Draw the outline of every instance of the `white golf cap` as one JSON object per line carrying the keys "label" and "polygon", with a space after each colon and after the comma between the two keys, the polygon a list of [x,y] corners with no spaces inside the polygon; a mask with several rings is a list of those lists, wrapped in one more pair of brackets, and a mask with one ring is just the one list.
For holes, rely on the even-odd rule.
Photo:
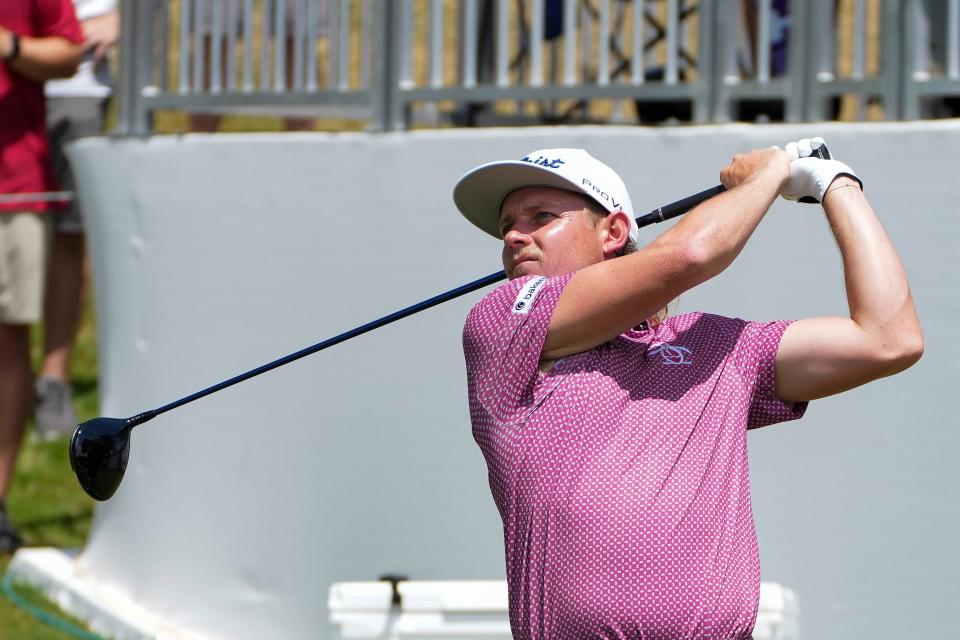
{"label": "white golf cap", "polygon": [[565,148],[535,150],[519,160],[504,160],[483,164],[464,174],[455,185],[453,195],[456,206],[469,221],[482,230],[499,239],[499,222],[502,203],[511,192],[524,187],[547,187],[582,193],[595,201],[609,212],[623,211],[629,216],[631,227],[629,236],[634,243],[638,242],[639,233],[632,204],[623,181],[615,171],[582,149]]}

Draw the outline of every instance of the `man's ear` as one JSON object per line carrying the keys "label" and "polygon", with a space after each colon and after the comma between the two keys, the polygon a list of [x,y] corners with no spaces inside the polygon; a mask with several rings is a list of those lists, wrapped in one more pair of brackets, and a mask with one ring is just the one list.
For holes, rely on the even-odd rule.
{"label": "man's ear", "polygon": [[603,228],[605,233],[603,241],[603,252],[606,259],[620,254],[623,248],[627,243],[629,239],[630,223],[629,215],[623,211],[617,211],[606,216],[603,220]]}

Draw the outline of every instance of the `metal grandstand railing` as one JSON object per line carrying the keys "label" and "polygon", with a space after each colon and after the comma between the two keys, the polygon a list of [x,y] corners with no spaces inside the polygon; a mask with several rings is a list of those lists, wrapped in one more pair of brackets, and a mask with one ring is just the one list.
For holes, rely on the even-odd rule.
{"label": "metal grandstand railing", "polygon": [[[848,56],[847,65],[843,65],[838,54],[838,45],[844,29],[832,4],[820,1],[810,3],[809,33],[818,35],[818,46],[812,47],[807,77],[805,119],[814,120],[828,119],[832,116],[830,102],[842,95],[856,95],[861,103],[868,101],[879,101],[890,118],[899,118],[901,114],[901,42],[904,37],[915,38],[916,34],[901,33],[901,18],[905,3],[901,0],[879,0],[870,4],[864,0],[855,0],[854,14],[846,26],[852,56]],[[878,32],[872,40],[866,31],[873,25]],[[873,57],[868,50],[871,39],[875,44]]]}
{"label": "metal grandstand railing", "polygon": [[[807,33],[809,2],[763,2],[747,5],[740,0],[718,0],[716,29],[717,34],[714,120],[724,121],[736,118],[742,105],[749,102],[760,103],[767,109],[776,108],[772,103],[779,103],[780,116],[787,121],[799,121],[805,118],[805,106],[804,102],[808,48],[817,49],[820,45],[817,34]],[[782,14],[785,7],[790,10],[789,16]]]}
{"label": "metal grandstand railing", "polygon": [[908,0],[904,16],[905,31],[914,37],[904,42],[903,71],[903,93],[902,116],[906,119],[913,119],[939,111],[934,103],[947,96],[955,103],[960,101],[960,0]]}
{"label": "metal grandstand railing", "polygon": [[373,130],[403,129],[419,123],[576,122],[645,122],[668,119],[703,123],[760,117],[793,121],[835,118],[839,97],[853,97],[859,105],[875,106],[874,116],[892,119],[937,115],[960,91],[960,0],[518,0],[132,0],[123,4],[124,15],[118,132],[130,134],[148,133],[156,109],[176,109],[197,112],[266,111],[271,113],[342,117],[366,121]]}
{"label": "metal grandstand railing", "polygon": [[120,131],[139,134],[150,130],[150,113],[158,109],[180,109],[194,111],[244,111],[345,113],[382,121],[383,116],[374,112],[378,99],[369,76],[383,65],[382,49],[375,58],[372,52],[384,22],[374,18],[373,2],[340,0],[133,0],[122,4]]}

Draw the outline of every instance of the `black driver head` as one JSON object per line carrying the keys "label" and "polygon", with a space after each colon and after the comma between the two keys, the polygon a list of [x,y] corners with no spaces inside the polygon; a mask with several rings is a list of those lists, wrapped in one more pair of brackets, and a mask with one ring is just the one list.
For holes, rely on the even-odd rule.
{"label": "black driver head", "polygon": [[113,495],[122,481],[129,457],[131,427],[126,419],[105,418],[101,417],[80,424],[75,431],[70,444],[70,460],[71,466],[79,482],[85,491],[96,500],[105,501]]}

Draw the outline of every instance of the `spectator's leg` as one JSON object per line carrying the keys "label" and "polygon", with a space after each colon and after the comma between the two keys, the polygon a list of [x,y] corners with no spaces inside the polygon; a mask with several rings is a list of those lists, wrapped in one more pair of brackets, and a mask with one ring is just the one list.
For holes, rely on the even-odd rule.
{"label": "spectator's leg", "polygon": [[[56,214],[44,299],[44,355],[40,370],[41,377],[48,377],[64,383],[69,381],[69,363],[80,321],[85,290],[85,241],[79,203],[75,200],[67,209]],[[60,97],[48,99],[48,130],[51,146],[51,161],[54,172],[62,188],[76,191],[76,186],[64,149],[65,144],[80,137],[98,135],[102,132],[107,104],[106,100],[93,97]]]}
{"label": "spectator's leg", "polygon": [[69,383],[69,365],[81,319],[86,284],[84,275],[85,239],[83,233],[57,232],[53,236],[44,305],[44,357],[40,372],[41,377],[51,378],[63,383]]}
{"label": "spectator's leg", "polygon": [[21,543],[20,536],[7,515],[5,502],[32,402],[32,374],[29,356],[29,325],[8,324],[0,322],[0,416],[0,553],[12,553]]}
{"label": "spectator's leg", "polygon": [[3,382],[0,386],[0,500],[5,499],[8,491],[24,430],[30,411],[33,395],[32,375],[29,354],[29,325],[0,323],[0,378]]}
{"label": "spectator's leg", "polygon": [[8,493],[16,460],[33,400],[33,380],[30,358],[30,325],[39,319],[41,306],[45,267],[47,262],[47,215],[30,212],[10,212],[0,214],[0,552],[7,553],[20,545],[20,539],[5,512],[4,501]]}

